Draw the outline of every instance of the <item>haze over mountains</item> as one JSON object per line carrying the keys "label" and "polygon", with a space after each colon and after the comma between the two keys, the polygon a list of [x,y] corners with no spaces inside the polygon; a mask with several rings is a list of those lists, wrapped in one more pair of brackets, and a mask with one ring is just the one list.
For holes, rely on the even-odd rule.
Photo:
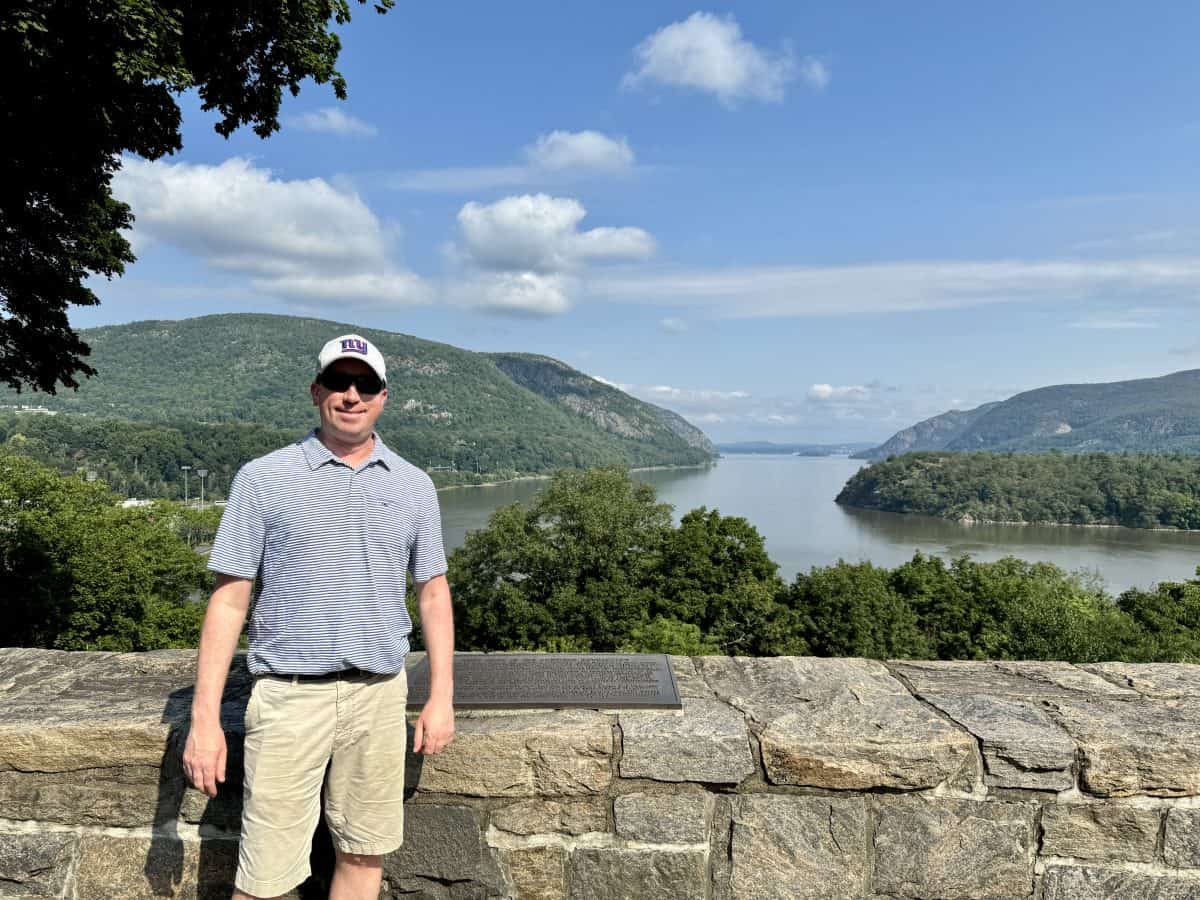
{"label": "haze over mountains", "polygon": [[[146,321],[85,330],[81,333],[93,350],[90,362],[100,372],[76,391],[34,398],[51,410],[153,423],[254,423],[303,433],[317,421],[307,390],[316,368],[316,350],[334,334],[356,332],[378,344],[388,364],[388,401],[379,426],[388,444],[419,466],[456,467],[482,472],[526,473],[603,464],[638,466],[700,464],[716,455],[706,435],[676,414],[633,398],[549,357],[520,354],[482,354],[401,334],[316,319],[260,314],[229,314],[174,321]],[[30,402],[27,395],[10,394],[9,403]]]}
{"label": "haze over mountains", "polygon": [[875,460],[918,450],[1029,452],[1057,450],[1068,452],[1200,453],[1200,370],[1187,370],[1160,377],[1099,384],[1066,384],[1025,391],[1004,401],[989,403],[967,411],[953,410],[903,429],[879,447],[857,454],[858,458]]}

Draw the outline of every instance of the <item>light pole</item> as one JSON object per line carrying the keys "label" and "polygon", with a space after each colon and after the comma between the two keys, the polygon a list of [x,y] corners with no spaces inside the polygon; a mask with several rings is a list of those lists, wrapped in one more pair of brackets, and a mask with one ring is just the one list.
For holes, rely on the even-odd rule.
{"label": "light pole", "polygon": [[184,499],[183,501],[185,508],[188,501],[188,476],[189,472],[193,467],[189,465],[181,465],[180,467],[184,475],[185,484]]}
{"label": "light pole", "polygon": [[200,493],[199,508],[203,510],[204,504],[204,485],[205,479],[208,473],[208,470],[204,468],[197,468],[196,470],[197,474],[200,479]]}

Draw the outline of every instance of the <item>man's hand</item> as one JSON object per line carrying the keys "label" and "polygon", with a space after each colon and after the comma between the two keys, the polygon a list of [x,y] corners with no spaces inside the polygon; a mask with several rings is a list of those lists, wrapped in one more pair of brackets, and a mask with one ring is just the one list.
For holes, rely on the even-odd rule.
{"label": "man's hand", "polygon": [[439,753],[454,740],[454,706],[448,702],[431,699],[425,705],[414,727],[413,751],[429,755]]}
{"label": "man's hand", "polygon": [[217,796],[217,784],[225,782],[227,747],[224,733],[219,725],[198,726],[193,722],[187,739],[183,761],[184,771],[190,783],[196,788],[211,798]]}

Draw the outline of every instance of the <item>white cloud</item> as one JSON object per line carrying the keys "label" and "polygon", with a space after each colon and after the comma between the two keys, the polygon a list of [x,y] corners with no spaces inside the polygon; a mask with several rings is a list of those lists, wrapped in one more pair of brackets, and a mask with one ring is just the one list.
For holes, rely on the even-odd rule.
{"label": "white cloud", "polygon": [[392,262],[389,232],[357,194],[335,188],[322,179],[285,181],[245,159],[232,158],[219,165],[152,162],[127,157],[114,180],[114,193],[131,205],[136,217],[134,235],[172,245],[194,255],[215,269],[246,277],[256,291],[300,304],[326,301],[375,305],[428,303],[432,296],[424,280]]}
{"label": "white cloud", "polygon": [[547,172],[576,171],[593,171],[613,173],[624,173],[631,169],[634,163],[634,154],[627,141],[623,138],[616,140],[596,131],[570,132],[557,130],[538,137],[536,141],[525,149],[526,156],[534,167]]}
{"label": "white cloud", "polygon": [[867,387],[858,385],[844,386],[836,386],[825,383],[811,385],[807,393],[808,399],[819,402],[835,400],[845,401],[850,400],[859,400],[868,398],[871,393]]}
{"label": "white cloud", "polygon": [[[763,49],[743,38],[740,26],[732,15],[722,18],[710,13],[696,12],[685,20],[665,26],[643,40],[633,51],[639,67],[624,76],[622,83],[625,88],[637,88],[649,82],[694,89],[713,94],[724,104],[732,105],[743,98],[775,103],[782,100],[786,84],[797,76],[797,65],[789,49],[776,52]],[[805,78],[811,85],[817,77],[828,81],[828,72],[822,66],[818,73],[805,71]]]}
{"label": "white cloud", "polygon": [[401,172],[387,180],[388,186],[400,190],[455,193],[468,193],[482,190],[561,184],[586,176],[626,176],[632,173],[636,164],[634,152],[625,138],[615,138],[593,130],[574,132],[556,130],[539,136],[521,151],[527,162],[521,165],[458,167]]}
{"label": "white cloud", "polygon": [[820,317],[936,310],[996,304],[1056,302],[1122,294],[1191,301],[1200,285],[1200,257],[1166,257],[1100,261],[1005,261],[905,262],[836,266],[756,267],[751,268],[648,270],[632,273],[610,273],[592,280],[588,288],[595,296],[617,301],[706,309],[719,318]]}
{"label": "white cloud", "polygon": [[645,259],[653,253],[654,241],[643,229],[602,227],[580,232],[577,227],[586,215],[586,209],[576,199],[537,194],[508,197],[489,205],[469,201],[457,215],[465,251],[474,263],[484,268],[507,270],[525,269],[544,272],[565,271],[590,261]]}
{"label": "white cloud", "polygon": [[534,317],[544,317],[562,313],[569,309],[574,280],[567,276],[556,274],[545,274],[529,271],[485,272],[452,283],[448,290],[449,299],[456,304],[503,314]]}
{"label": "white cloud", "polygon": [[684,333],[689,329],[686,321],[677,317],[668,317],[661,320],[659,324],[662,330],[670,334],[679,334]]}
{"label": "white cloud", "polygon": [[379,132],[373,125],[347,113],[337,107],[326,107],[286,118],[286,124],[299,130],[353,137],[373,137]]}
{"label": "white cloud", "polygon": [[828,64],[816,58],[807,57],[800,66],[800,77],[814,90],[820,92],[826,89],[831,79],[831,74]]}
{"label": "white cloud", "polygon": [[548,315],[565,311],[589,265],[600,262],[643,260],[654,252],[654,239],[644,230],[631,227],[600,227],[581,232],[578,227],[587,211],[576,199],[537,194],[507,197],[490,205],[469,201],[457,214],[462,244],[450,246],[448,256],[464,265],[468,273],[451,289],[458,301],[495,311]]}
{"label": "white cloud", "polygon": [[592,379],[612,388],[625,392],[629,392],[631,385],[613,381],[598,375],[590,375]]}

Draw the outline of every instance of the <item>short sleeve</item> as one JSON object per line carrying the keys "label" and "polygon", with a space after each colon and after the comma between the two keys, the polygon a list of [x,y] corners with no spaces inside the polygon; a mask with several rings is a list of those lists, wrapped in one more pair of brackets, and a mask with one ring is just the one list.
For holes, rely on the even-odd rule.
{"label": "short sleeve", "polygon": [[263,555],[265,539],[265,522],[253,476],[243,466],[234,479],[229,496],[207,564],[210,570],[231,576],[252,579],[257,576]]}
{"label": "short sleeve", "polygon": [[414,509],[416,519],[412,542],[409,549],[408,568],[417,582],[425,582],[447,571],[442,535],[440,510],[436,490],[427,475],[420,490],[421,495]]}

